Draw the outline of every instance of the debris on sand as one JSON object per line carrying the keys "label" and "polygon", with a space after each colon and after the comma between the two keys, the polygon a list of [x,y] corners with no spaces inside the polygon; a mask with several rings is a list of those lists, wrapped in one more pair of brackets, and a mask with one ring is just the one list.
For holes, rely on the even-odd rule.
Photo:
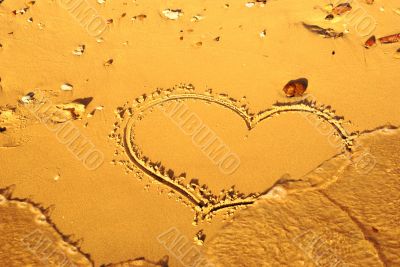
{"label": "debris on sand", "polygon": [[32,92],[30,92],[28,93],[22,97],[21,97],[20,101],[24,104],[28,104],[32,102],[34,99],[34,95],[36,95]]}
{"label": "debris on sand", "polygon": [[85,50],[85,45],[79,45],[73,52],[72,51],[73,55],[79,56],[83,55],[83,54]]}
{"label": "debris on sand", "polygon": [[123,262],[116,263],[104,265],[104,267],[128,267],[132,266],[155,267],[166,267],[168,266],[169,258],[168,256],[164,256],[161,260],[157,261],[157,262],[149,260],[143,257],[132,260],[128,260]]}
{"label": "debris on sand", "polygon": [[147,18],[147,15],[143,14],[139,14],[139,15],[134,16],[130,19],[133,21],[137,21],[136,20],[142,21]]}
{"label": "debris on sand", "polygon": [[386,36],[379,38],[380,43],[384,44],[388,44],[395,43],[400,41],[400,33],[396,34]]}
{"label": "debris on sand", "polygon": [[87,97],[83,98],[79,98],[72,101],[73,103],[77,103],[82,104],[86,107],[92,102],[93,98],[94,97]]}
{"label": "debris on sand", "polygon": [[317,25],[315,25],[307,24],[303,22],[303,26],[311,32],[318,34],[324,37],[325,38],[337,38],[345,36],[343,32],[336,32],[334,29],[330,28],[323,28]]}
{"label": "debris on sand", "polygon": [[259,4],[260,7],[264,7],[267,1],[268,0],[256,0],[254,1],[250,1],[246,3],[245,2],[245,6],[249,8],[253,7],[257,4]]}
{"label": "debris on sand", "polygon": [[62,91],[71,91],[73,90],[73,86],[72,85],[68,83],[65,83],[61,85],[60,88]]}
{"label": "debris on sand", "polygon": [[197,22],[204,19],[205,18],[201,15],[196,15],[191,18],[191,22]]}
{"label": "debris on sand", "polygon": [[112,59],[110,59],[106,61],[103,65],[106,67],[111,66],[113,64],[114,60]]}
{"label": "debris on sand", "polygon": [[394,56],[396,59],[400,59],[400,48],[398,48],[395,53]]}
{"label": "debris on sand", "polygon": [[11,12],[15,15],[22,15],[26,13],[29,9],[29,7],[25,7],[25,8],[14,10]]}
{"label": "debris on sand", "polygon": [[53,114],[50,120],[56,123],[62,123],[67,121],[72,120],[82,119],[84,114],[85,114],[86,109],[84,104],[72,102],[71,103],[54,105],[57,110]]}
{"label": "debris on sand", "polygon": [[373,36],[372,36],[366,41],[364,45],[367,49],[376,45],[376,38],[374,34]]}
{"label": "debris on sand", "polygon": [[351,3],[342,3],[338,5],[332,9],[332,14],[335,15],[343,15],[343,14],[352,10],[352,8],[350,4]]}
{"label": "debris on sand", "polygon": [[250,8],[254,6],[255,4],[255,2],[248,2],[244,5],[249,8]]}
{"label": "debris on sand", "polygon": [[183,11],[180,9],[166,9],[162,11],[163,16],[171,20],[175,20],[179,19],[179,17],[183,16]]}
{"label": "debris on sand", "polygon": [[265,29],[259,33],[259,35],[261,38],[265,38],[266,36],[266,29]]}
{"label": "debris on sand", "polygon": [[299,78],[301,79],[293,80],[289,81],[284,87],[283,90],[285,93],[287,97],[295,97],[302,96],[305,92],[308,86],[308,80],[304,78]]}

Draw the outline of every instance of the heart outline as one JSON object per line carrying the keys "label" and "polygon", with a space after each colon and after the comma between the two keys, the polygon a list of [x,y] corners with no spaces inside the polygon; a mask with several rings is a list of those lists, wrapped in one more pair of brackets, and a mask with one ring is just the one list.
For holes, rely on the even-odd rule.
{"label": "heart outline", "polygon": [[[251,204],[261,196],[268,192],[268,190],[263,193],[254,193],[244,196],[237,191],[233,193],[239,196],[235,199],[227,201],[225,200],[214,203],[208,198],[199,194],[195,194],[188,184],[182,183],[177,176],[170,177],[165,174],[165,167],[159,164],[140,158],[138,145],[133,142],[134,138],[133,130],[135,123],[145,117],[144,113],[148,110],[152,110],[155,107],[169,101],[180,101],[190,99],[212,103],[225,107],[239,115],[244,121],[249,131],[255,128],[257,124],[280,113],[291,112],[307,112],[313,114],[327,122],[333,127],[341,138],[346,149],[350,151],[355,137],[355,133],[348,133],[342,124],[342,117],[338,117],[329,107],[322,106],[318,107],[315,102],[305,100],[289,103],[275,103],[271,108],[255,113],[250,113],[246,105],[240,105],[240,103],[224,94],[217,95],[212,94],[211,90],[202,93],[194,92],[194,87],[190,85],[181,84],[170,89],[159,89],[150,96],[144,95],[136,99],[135,103],[131,107],[127,107],[128,103],[116,113],[121,123],[116,123],[112,136],[117,139],[117,143],[122,147],[131,162],[142,172],[153,179],[165,185],[174,191],[185,197],[196,211],[195,222],[201,219],[211,218],[216,212],[230,207],[245,206]],[[211,199],[216,196],[210,191],[205,193],[211,195]],[[124,126],[121,133],[121,125]],[[228,190],[222,190],[226,192],[232,192]]]}

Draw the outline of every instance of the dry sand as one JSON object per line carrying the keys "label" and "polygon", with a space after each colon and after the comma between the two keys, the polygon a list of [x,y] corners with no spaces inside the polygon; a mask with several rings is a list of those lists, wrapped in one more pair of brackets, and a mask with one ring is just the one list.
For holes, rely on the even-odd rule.
{"label": "dry sand", "polygon": [[[0,6],[0,189],[14,184],[13,197],[53,208],[48,217],[60,236],[74,235],[68,242],[82,240],[76,245],[94,266],[119,262],[132,265],[205,266],[209,260],[220,266],[329,265],[309,257],[310,252],[286,240],[308,228],[323,236],[326,251],[352,266],[396,266],[399,254],[398,229],[391,223],[399,217],[399,210],[380,203],[398,203],[399,154],[397,132],[387,137],[375,132],[367,145],[358,147],[359,133],[390,125],[399,126],[399,43],[382,44],[366,49],[363,44],[372,34],[379,38],[400,32],[400,6],[395,0],[378,0],[371,4],[361,1],[352,1],[352,11],[336,11],[333,20],[325,20],[329,12],[328,1],[315,0],[299,1],[280,0],[270,1],[159,1],[73,0],[38,1],[2,0]],[[220,163],[211,152],[193,140],[195,126],[204,126],[230,151],[234,168]],[[307,78],[308,88],[302,97],[287,98],[282,89],[292,79]],[[318,173],[318,166],[339,154],[345,157],[325,173]],[[304,182],[288,183],[297,189],[283,197],[275,185],[299,179]],[[100,33],[89,27],[90,19],[83,17],[85,13],[98,16],[99,29],[103,22],[106,30]],[[11,222],[3,220],[10,213],[2,208],[1,226],[14,230]],[[267,191],[287,200],[264,200]],[[362,175],[355,174],[348,165],[361,169]],[[267,217],[273,211],[281,221]],[[193,120],[191,126],[183,122],[189,117]],[[134,261],[142,256],[151,261]],[[21,210],[12,212],[17,219]],[[12,242],[3,235],[3,243]],[[183,255],[189,250],[193,257]]]}

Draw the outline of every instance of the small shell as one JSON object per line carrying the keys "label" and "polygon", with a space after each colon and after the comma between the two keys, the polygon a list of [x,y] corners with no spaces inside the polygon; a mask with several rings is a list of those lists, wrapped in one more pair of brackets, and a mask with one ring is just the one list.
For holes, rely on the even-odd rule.
{"label": "small shell", "polygon": [[288,82],[284,87],[283,90],[285,93],[287,97],[293,97],[302,96],[305,92],[307,88],[307,85],[308,83],[306,79],[296,79],[298,80],[293,80]]}

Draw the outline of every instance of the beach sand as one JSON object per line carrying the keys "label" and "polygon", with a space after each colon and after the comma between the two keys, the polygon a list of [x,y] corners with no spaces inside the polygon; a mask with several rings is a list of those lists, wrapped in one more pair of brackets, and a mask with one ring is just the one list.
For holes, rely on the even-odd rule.
{"label": "beach sand", "polygon": [[[311,254],[289,240],[310,229],[324,240],[325,252],[349,265],[396,266],[398,228],[390,222],[399,216],[399,210],[381,203],[398,203],[399,198],[393,190],[399,186],[398,128],[399,124],[399,43],[382,44],[381,37],[399,33],[400,5],[394,0],[378,0],[369,5],[364,1],[351,2],[351,11],[332,11],[328,1],[315,0],[297,1],[282,0],[268,1],[123,1],[107,0],[41,1],[3,0],[0,6],[0,188],[13,187],[9,200],[16,199],[45,207],[53,207],[47,217],[60,236],[72,236],[67,242],[78,250],[94,266],[116,263],[179,266],[205,266],[211,262],[217,266],[270,266],[278,264],[290,266],[330,266],[322,260],[315,262]],[[302,96],[287,97],[283,89],[287,82],[301,78],[307,81],[307,89]],[[367,49],[363,44],[374,34],[378,44]],[[318,173],[319,167],[337,161],[326,173]],[[197,134],[202,129],[210,134],[201,144]],[[282,185],[289,184],[295,189],[281,192]],[[392,134],[381,136],[381,127],[386,127]],[[280,200],[268,199],[272,192]],[[325,19],[330,13],[335,13],[332,20]],[[359,145],[364,138],[369,140],[366,145]],[[278,221],[268,215],[277,213]],[[361,169],[362,175],[350,168]]]}

